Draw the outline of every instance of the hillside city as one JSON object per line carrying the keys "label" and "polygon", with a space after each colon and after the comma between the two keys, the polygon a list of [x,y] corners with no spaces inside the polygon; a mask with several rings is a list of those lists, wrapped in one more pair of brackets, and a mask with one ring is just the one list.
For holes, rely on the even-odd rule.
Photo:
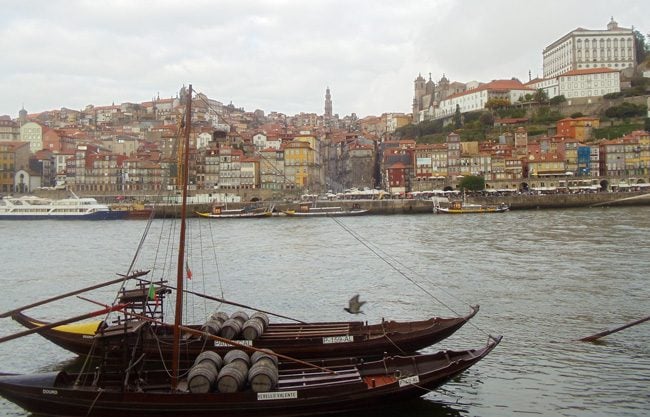
{"label": "hillside city", "polygon": [[[455,189],[464,177],[482,177],[487,189],[541,189],[565,185],[585,185],[585,189],[650,183],[650,54],[643,35],[636,30],[620,27],[613,17],[604,29],[576,29],[552,42],[543,50],[543,76],[523,82],[515,78],[466,82],[450,81],[445,73],[438,81],[418,75],[413,82],[412,113],[386,113],[360,118],[353,114],[342,117],[334,112],[333,89],[325,88],[323,114],[302,113],[291,116],[276,112],[247,111],[232,104],[226,105],[201,93],[193,95],[189,177],[191,191],[278,198],[288,195],[336,193],[352,189],[381,190],[398,196],[417,191]],[[180,160],[177,145],[187,91],[184,85],[175,97],[156,97],[147,102],[89,106],[81,110],[63,108],[31,115],[23,107],[16,118],[0,115],[0,194],[32,193],[42,189],[68,189],[86,195],[124,195],[153,194],[176,190]]]}

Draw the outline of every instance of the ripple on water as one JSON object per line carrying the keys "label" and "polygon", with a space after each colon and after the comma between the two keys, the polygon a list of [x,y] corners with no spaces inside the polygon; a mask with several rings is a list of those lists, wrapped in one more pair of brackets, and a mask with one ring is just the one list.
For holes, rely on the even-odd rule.
{"label": "ripple on water", "polygon": [[[468,304],[481,304],[479,314],[451,338],[423,351],[480,347],[486,342],[488,333],[505,335],[500,345],[475,367],[419,401],[381,415],[419,416],[507,416],[532,415],[579,417],[608,416],[646,417],[650,402],[647,388],[650,384],[650,322],[604,338],[600,343],[581,343],[574,340],[648,315],[647,272],[650,268],[650,222],[646,208],[559,210],[512,212],[496,216],[366,216],[343,221],[357,236],[353,237],[329,219],[271,219],[259,222],[189,222],[194,238],[190,246],[204,255],[190,258],[196,278],[189,284],[191,288],[304,320],[347,320],[351,317],[341,309],[355,292],[367,300],[361,320],[426,318],[432,315],[451,315],[448,306],[461,315],[469,311]],[[115,277],[128,269],[134,248],[144,228],[144,222],[103,222],[101,228],[78,222],[28,222],[3,224],[0,250],[3,254],[2,310]],[[52,368],[69,359],[71,355],[32,335],[17,345],[11,342],[0,345],[0,371],[31,372]],[[88,311],[87,303],[68,301],[32,310],[38,318],[53,319]],[[148,269],[147,264],[156,259],[155,277],[172,268],[155,249],[155,242],[147,242],[135,269]],[[194,304],[186,316],[191,320],[202,320],[217,305],[203,302]],[[0,415],[25,416],[21,410],[0,400]],[[0,336],[21,330],[14,322],[0,325]],[[104,301],[111,298],[112,288],[92,293],[91,298]],[[151,230],[163,230],[168,222],[155,220]],[[211,279],[203,281],[197,278],[205,273]],[[26,262],[28,253],[37,255]]]}

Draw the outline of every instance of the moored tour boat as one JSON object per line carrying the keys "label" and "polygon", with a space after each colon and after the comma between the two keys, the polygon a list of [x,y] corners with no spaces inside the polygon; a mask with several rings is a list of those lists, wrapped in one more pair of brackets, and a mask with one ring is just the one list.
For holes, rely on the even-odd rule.
{"label": "moored tour boat", "polygon": [[210,212],[195,212],[196,215],[206,218],[258,218],[269,217],[273,215],[273,209],[264,207],[246,207],[238,209],[228,209],[225,205],[215,204],[212,207]]}
{"label": "moored tour boat", "polygon": [[97,199],[86,197],[78,197],[73,194],[74,197],[56,200],[32,196],[13,197],[9,196],[4,197],[0,202],[0,220],[47,220],[51,219],[82,220],[103,220],[122,219],[126,218],[127,213],[123,211],[111,210],[108,205],[98,203]]}
{"label": "moored tour boat", "polygon": [[126,212],[125,218],[132,220],[145,220],[150,218],[154,213],[154,209],[152,206],[146,205],[142,203],[117,203],[111,205],[110,209],[114,211]]}
{"label": "moored tour boat", "polygon": [[434,213],[453,214],[474,214],[497,213],[502,213],[509,210],[509,206],[504,203],[496,205],[484,205],[467,203],[457,200],[450,203],[448,207],[444,207],[434,204]]}
{"label": "moored tour boat", "polygon": [[289,216],[296,217],[315,217],[338,216],[349,216],[360,215],[368,213],[369,209],[362,209],[357,203],[351,208],[345,208],[338,206],[326,206],[318,207],[314,204],[310,203],[302,203],[297,210],[285,213]]}

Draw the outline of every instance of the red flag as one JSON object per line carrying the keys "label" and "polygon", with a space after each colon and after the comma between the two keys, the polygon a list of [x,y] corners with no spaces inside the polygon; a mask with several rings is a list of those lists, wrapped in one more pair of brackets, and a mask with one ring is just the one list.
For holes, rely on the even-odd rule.
{"label": "red flag", "polygon": [[192,273],[191,269],[190,269],[188,264],[186,262],[185,268],[186,266],[186,274],[188,279],[191,280],[192,278]]}

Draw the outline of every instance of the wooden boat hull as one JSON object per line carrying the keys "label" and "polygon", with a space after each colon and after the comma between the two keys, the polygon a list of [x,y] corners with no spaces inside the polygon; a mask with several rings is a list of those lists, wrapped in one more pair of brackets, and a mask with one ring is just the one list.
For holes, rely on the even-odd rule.
{"label": "wooden boat hull", "polygon": [[224,212],[220,214],[215,214],[204,212],[195,212],[196,215],[200,217],[207,218],[215,219],[220,218],[224,219],[233,218],[263,218],[272,216],[272,211],[262,211],[260,212],[244,212],[230,213]]}
{"label": "wooden boat hull", "polygon": [[449,214],[478,214],[497,213],[501,213],[505,212],[509,210],[508,208],[484,207],[485,208],[471,209],[456,209],[438,208],[437,211],[438,213]]}
{"label": "wooden boat hull", "polygon": [[354,216],[366,214],[370,211],[366,209],[359,209],[357,210],[331,211],[327,211],[319,212],[312,211],[306,212],[296,211],[292,214],[287,214],[291,217],[331,217]]}
{"label": "wooden boat hull", "polygon": [[[235,340],[258,349],[270,349],[278,353],[297,358],[323,358],[356,356],[365,358],[380,357],[385,354],[400,354],[411,353],[439,342],[452,335],[478,312],[479,306],[474,306],[466,316],[448,318],[434,317],[427,320],[406,322],[386,321],[372,325],[362,322],[324,322],[300,324],[288,323],[271,323],[267,329],[258,339],[251,341]],[[73,326],[61,328],[44,329],[38,334],[65,349],[84,356],[90,352],[94,342],[94,332],[101,327],[101,322],[96,322],[95,326],[79,332],[69,331]],[[149,356],[159,357],[161,352],[167,358],[172,357],[168,342],[173,338],[171,328],[164,326],[152,326],[150,332],[145,332],[142,341],[143,351]],[[233,347],[194,336],[183,339],[181,351],[184,360],[191,361],[203,350],[208,348],[222,355]],[[30,318],[22,313],[14,313],[12,318],[27,328],[39,327],[49,323]],[[91,351],[96,355],[103,354],[101,346],[95,346]],[[200,326],[189,326],[199,330]]]}
{"label": "wooden boat hull", "polygon": [[496,347],[501,338],[491,339],[483,348],[464,351],[442,351],[434,354],[387,358],[374,362],[358,362],[355,358],[319,362],[318,365],[334,370],[335,374],[303,367],[280,364],[278,387],[269,392],[255,393],[250,388],[234,393],[211,392],[203,394],[191,393],[184,386],[181,379],[178,392],[164,387],[165,379],[162,372],[144,374],[135,386],[112,386],[74,385],[76,376],[61,372],[30,376],[22,375],[0,375],[0,395],[32,413],[56,416],[93,416],[97,417],[164,416],[182,417],[187,416],[253,417],[264,416],[278,417],[297,416],[312,416],[374,409],[403,400],[421,396],[447,382],[478,362]]}
{"label": "wooden boat hull", "polygon": [[39,214],[35,215],[25,214],[0,214],[0,220],[121,220],[127,218],[127,212],[115,211],[109,210],[111,211],[98,211],[90,213],[78,214]]}

